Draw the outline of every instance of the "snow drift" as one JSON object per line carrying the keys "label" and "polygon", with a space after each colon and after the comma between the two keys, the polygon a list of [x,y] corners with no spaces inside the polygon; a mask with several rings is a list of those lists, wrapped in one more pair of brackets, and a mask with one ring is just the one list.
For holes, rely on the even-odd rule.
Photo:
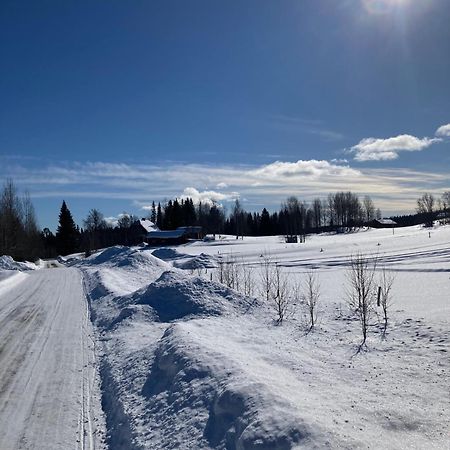
{"label": "snow drift", "polygon": [[[252,373],[243,369],[242,364],[231,355],[227,355],[206,345],[199,333],[200,325],[196,322],[180,322],[170,326],[159,341],[152,367],[140,393],[147,399],[152,429],[161,430],[162,448],[218,448],[250,450],[263,449],[279,450],[292,448],[300,444],[304,448],[325,448],[332,437],[316,423],[307,424],[298,409],[294,407],[288,397],[281,396],[259,379],[258,372]],[[335,437],[334,445],[344,444]],[[176,436],[170,429],[177,429]],[[231,349],[237,350],[231,341]],[[184,424],[181,429],[180,422]]]}
{"label": "snow drift", "polygon": [[175,249],[171,248],[161,248],[154,250],[152,254],[156,257],[168,262],[172,263],[174,267],[186,270],[211,269],[217,267],[217,260],[215,256],[210,255],[203,253],[194,256],[182,253]]}
{"label": "snow drift", "polygon": [[19,262],[15,261],[12,257],[7,255],[2,255],[4,256],[0,256],[0,270],[4,270],[25,271],[32,270],[36,269],[36,265],[34,263],[26,262]]}
{"label": "snow drift", "polygon": [[163,322],[168,322],[183,318],[191,318],[197,316],[213,316],[235,312],[245,312],[256,305],[256,301],[245,297],[216,282],[211,282],[199,277],[192,277],[175,271],[165,271],[158,280],[146,287],[130,295],[117,300],[118,305],[140,304],[150,306],[155,312],[159,320]]}

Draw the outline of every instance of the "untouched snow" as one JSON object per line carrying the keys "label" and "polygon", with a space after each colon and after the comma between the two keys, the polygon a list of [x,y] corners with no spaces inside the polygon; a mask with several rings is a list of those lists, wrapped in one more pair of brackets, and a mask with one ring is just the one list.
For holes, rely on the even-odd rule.
{"label": "untouched snow", "polygon": [[[430,232],[419,227],[391,230],[363,230],[349,234],[312,236],[303,244],[285,244],[279,237],[234,239],[230,237],[221,240],[155,250],[114,247],[79,264],[82,269],[101,348],[102,401],[106,416],[109,449],[200,449],[381,448],[448,449],[449,398],[450,284],[450,227],[435,228]],[[305,282],[305,273],[313,267],[319,277],[321,290],[318,327],[310,333],[305,329],[303,304],[292,304],[289,316],[282,325],[276,325],[273,307],[254,291],[255,297],[247,297],[218,283],[218,263],[230,257],[253,268],[252,279],[258,284],[262,254],[269,254],[288,275],[290,282]],[[387,339],[381,339],[380,327],[373,323],[370,329],[367,351],[356,354],[360,338],[358,325],[345,304],[345,274],[349,256],[359,251],[374,256],[396,273]]]}
{"label": "untouched snow", "polygon": [[86,300],[83,292],[81,275],[78,270],[66,268],[19,273],[5,281],[14,281],[14,285],[3,291],[3,281],[0,285],[0,449],[5,450],[28,449],[104,449],[104,431],[95,361],[93,334]]}

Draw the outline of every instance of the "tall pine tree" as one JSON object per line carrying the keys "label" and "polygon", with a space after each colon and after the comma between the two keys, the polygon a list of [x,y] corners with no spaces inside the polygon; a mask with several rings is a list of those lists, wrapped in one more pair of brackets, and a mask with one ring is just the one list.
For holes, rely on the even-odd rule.
{"label": "tall pine tree", "polygon": [[153,222],[153,224],[156,224],[157,220],[157,213],[155,203],[153,200],[152,203],[150,218],[151,222]]}
{"label": "tall pine tree", "polygon": [[66,204],[63,200],[59,216],[59,223],[56,234],[56,242],[57,252],[61,255],[65,255],[73,253],[78,249],[78,243],[79,233],[72,217],[71,213]]}
{"label": "tall pine tree", "polygon": [[156,224],[159,229],[162,229],[163,225],[163,216],[162,212],[161,205],[159,202],[157,208]]}

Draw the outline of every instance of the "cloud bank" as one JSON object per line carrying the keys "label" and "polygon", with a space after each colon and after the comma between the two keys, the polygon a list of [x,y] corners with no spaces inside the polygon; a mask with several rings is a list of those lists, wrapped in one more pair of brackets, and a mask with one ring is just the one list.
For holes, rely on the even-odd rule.
{"label": "cloud bank", "polygon": [[396,212],[400,210],[414,209],[418,194],[427,191],[439,195],[444,190],[450,190],[450,182],[447,172],[440,173],[424,172],[407,169],[386,169],[354,168],[343,162],[320,160],[277,161],[263,165],[219,165],[171,163],[162,165],[120,164],[101,162],[90,162],[54,163],[50,165],[35,166],[11,165],[0,157],[0,178],[12,177],[20,188],[29,190],[32,198],[81,198],[113,200],[122,200],[121,210],[129,209],[126,204],[140,209],[150,205],[153,200],[157,202],[175,198],[192,197],[194,201],[226,203],[240,197],[248,209],[277,208],[288,195],[296,195],[304,200],[309,201],[317,197],[323,198],[330,192],[350,190],[361,195],[369,194],[383,210]]}

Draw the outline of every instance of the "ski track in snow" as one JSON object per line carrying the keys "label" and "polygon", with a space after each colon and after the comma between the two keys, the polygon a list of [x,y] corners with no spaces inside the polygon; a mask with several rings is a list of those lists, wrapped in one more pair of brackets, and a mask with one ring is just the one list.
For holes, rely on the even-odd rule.
{"label": "ski track in snow", "polygon": [[12,289],[0,293],[0,422],[2,430],[0,434],[0,450],[27,449],[63,449],[76,448],[80,450],[102,448],[102,419],[97,385],[94,346],[87,302],[83,290],[81,274],[78,270],[71,267],[34,271]]}

